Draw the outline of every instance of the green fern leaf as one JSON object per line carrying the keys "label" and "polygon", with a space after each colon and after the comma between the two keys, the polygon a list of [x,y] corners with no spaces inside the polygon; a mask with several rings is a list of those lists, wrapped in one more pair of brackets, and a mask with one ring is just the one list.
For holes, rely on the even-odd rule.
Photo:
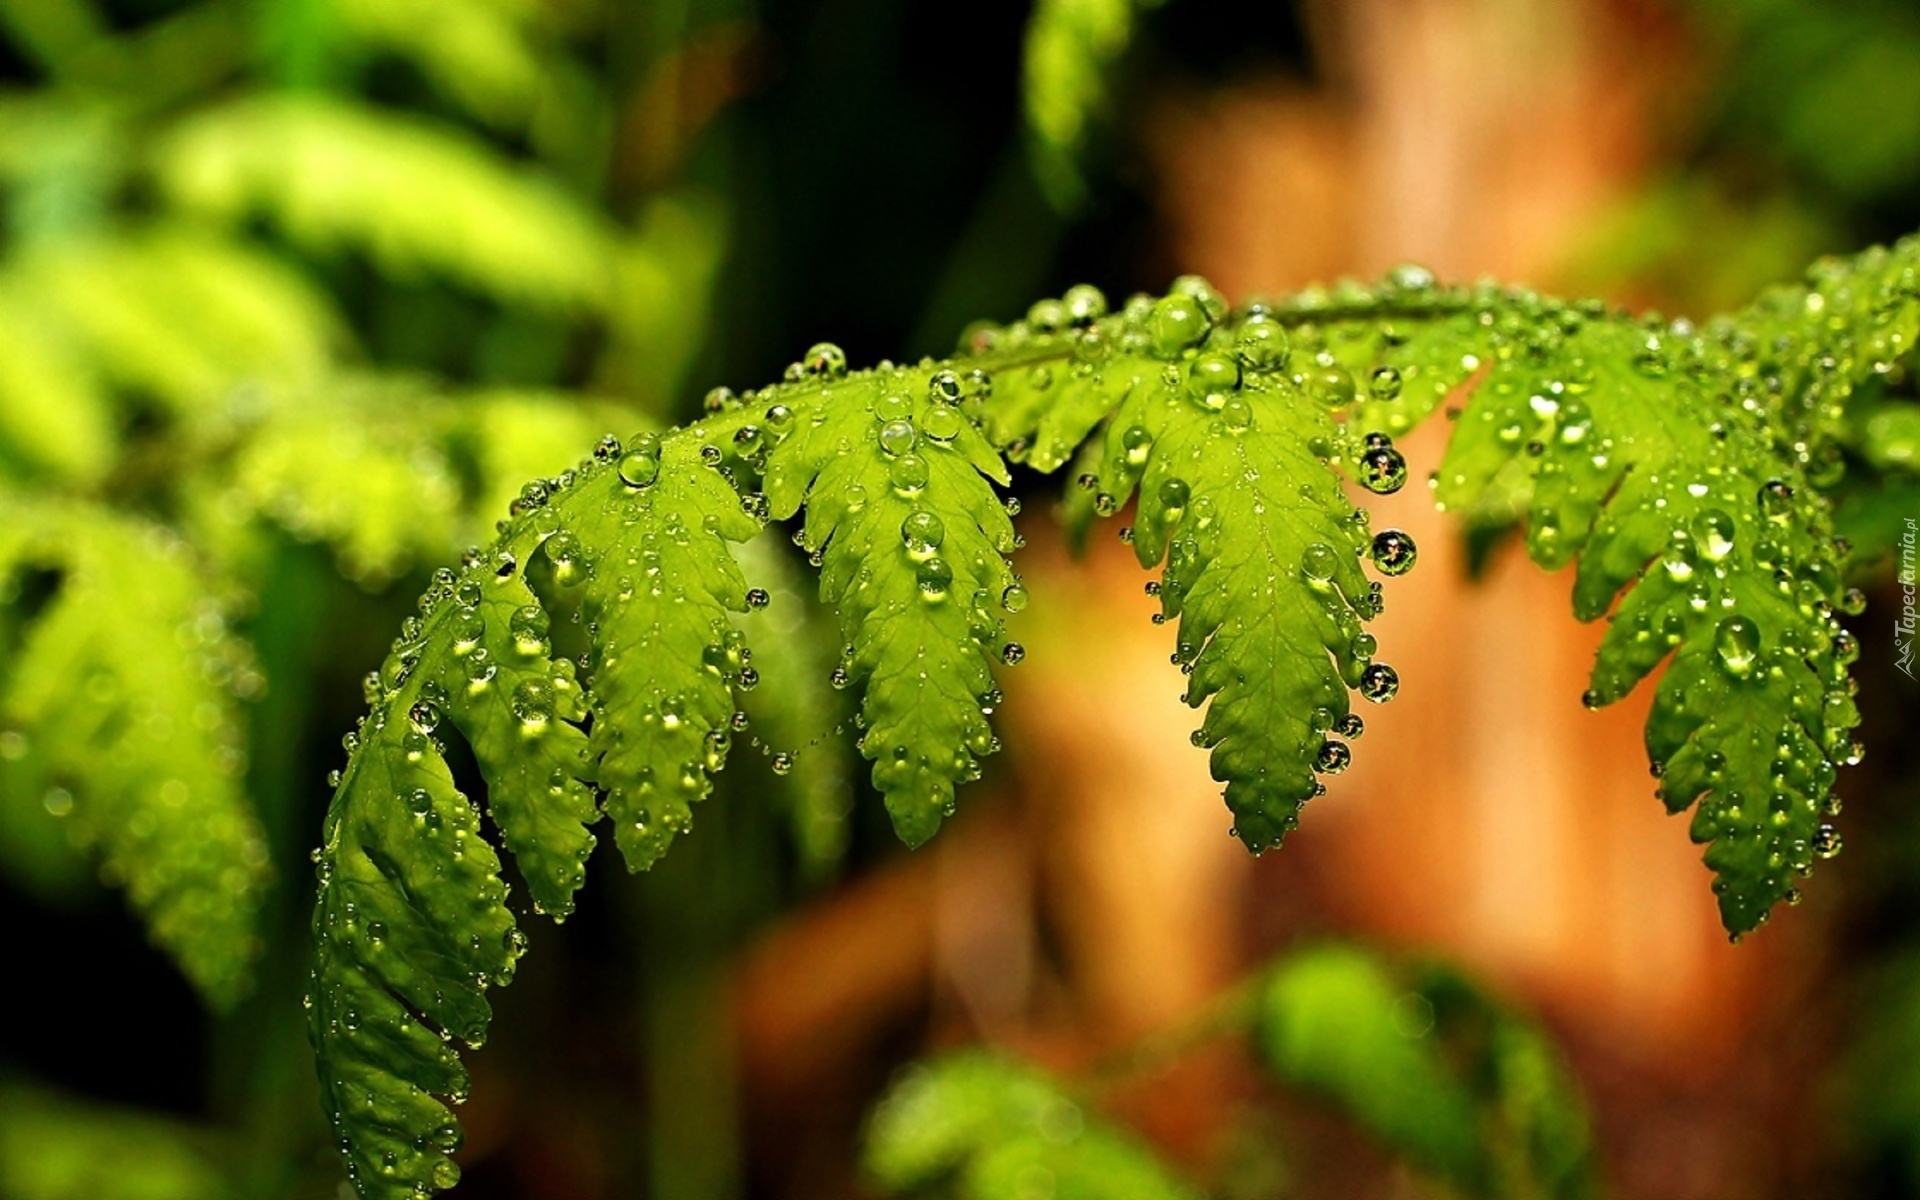
{"label": "green fern leaf", "polygon": [[[708,464],[706,430],[696,427],[667,436],[603,441],[596,457],[554,481],[528,484],[493,555],[473,554],[462,572],[444,571],[371,686],[372,714],[350,741],[351,758],[331,805],[321,853],[311,1020],[326,1104],[364,1196],[412,1196],[416,1187],[451,1187],[458,1130],[438,1096],[463,1095],[467,1076],[441,1032],[478,1044],[490,1017],[484,989],[510,979],[521,947],[496,853],[480,833],[478,808],[454,788],[437,736],[457,730],[471,745],[488,784],[488,809],[517,858],[537,906],[561,917],[570,910],[598,816],[588,784],[599,785],[627,861],[636,869],[649,865],[688,824],[690,804],[704,795],[728,748],[735,682],[751,682],[749,658],[727,615],[747,608],[747,587],[726,546],[760,530],[725,477]],[[591,640],[588,693],[576,680],[571,658],[552,657],[576,614]],[[591,736],[580,728],[591,709]]]}
{"label": "green fern leaf", "polygon": [[[1351,687],[1385,700],[1398,684],[1389,667],[1371,662],[1372,638],[1361,627],[1380,607],[1359,563],[1370,547],[1363,517],[1345,500],[1328,460],[1341,436],[1332,416],[1353,394],[1321,375],[1287,375],[1284,326],[1264,314],[1225,326],[1225,302],[1199,280],[1184,280],[1163,301],[1134,303],[1118,318],[1096,319],[1104,304],[1085,294],[1065,297],[1064,307],[1081,310],[1072,369],[1046,362],[996,373],[990,428],[1043,470],[1060,464],[1118,397],[1095,454],[1075,484],[1093,502],[1074,510],[1079,519],[1116,513],[1137,490],[1140,498],[1132,545],[1143,567],[1166,563],[1158,589],[1164,618],[1180,618],[1176,662],[1192,676],[1185,698],[1194,707],[1212,701],[1195,743],[1211,747],[1213,774],[1225,783],[1237,835],[1256,851],[1276,845],[1297,823],[1300,805],[1325,789],[1315,775],[1345,769],[1351,751],[1335,732],[1360,728],[1348,705]],[[1059,329],[1059,315],[1041,310],[1028,328]],[[1057,392],[1057,409],[1034,401]]]}
{"label": "green fern leaf", "polygon": [[88,507],[0,497],[0,578],[11,593],[26,572],[51,572],[55,589],[6,661],[0,703],[0,803],[39,806],[66,824],[75,844],[97,848],[103,876],[123,887],[156,941],[215,1006],[231,1005],[248,987],[267,860],[263,836],[239,785],[244,762],[233,697],[258,691],[259,680],[242,644],[228,634],[198,572],[179,544],[157,529]]}
{"label": "green fern leaf", "polygon": [[1041,1072],[993,1055],[975,1052],[912,1068],[884,1097],[870,1120],[863,1157],[866,1170],[887,1194],[956,1196],[971,1200],[1011,1200],[1032,1194],[1034,1178],[1049,1180],[1053,1194],[1085,1200],[1193,1200],[1199,1195],[1136,1139],[1089,1115]]}
{"label": "green fern leaf", "polygon": [[[953,808],[955,785],[974,778],[995,741],[986,717],[995,702],[991,663],[1019,660],[1018,643],[1003,642],[998,610],[1014,581],[1006,558],[1016,544],[1010,518],[990,485],[1009,479],[1000,457],[960,411],[963,383],[950,371],[882,368],[821,389],[824,397],[809,406],[805,392],[773,398],[788,414],[768,413],[768,435],[778,439],[766,459],[765,486],[774,517],[786,518],[806,507],[803,543],[822,562],[821,598],[839,614],[847,652],[841,668],[846,681],[864,680],[862,753],[874,762],[872,776],[901,838],[916,847],[930,837]],[[814,351],[830,373],[845,370],[835,348]]]}
{"label": "green fern leaf", "polygon": [[728,618],[750,606],[749,588],[727,544],[751,539],[762,527],[712,460],[719,456],[694,430],[663,438],[641,435],[598,480],[606,497],[569,527],[571,554],[585,555],[579,546],[607,547],[589,567],[559,567],[583,573],[582,613],[592,632],[591,697],[595,719],[591,738],[596,781],[606,792],[606,807],[630,869],[645,869],[690,825],[692,804],[705,797],[728,752],[735,711],[734,686],[751,687],[757,679],[744,638]]}

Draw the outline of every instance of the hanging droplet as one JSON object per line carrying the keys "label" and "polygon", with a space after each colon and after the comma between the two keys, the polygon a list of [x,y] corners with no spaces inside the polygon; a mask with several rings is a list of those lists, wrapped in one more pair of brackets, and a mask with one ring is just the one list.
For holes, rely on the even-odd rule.
{"label": "hanging droplet", "polygon": [[1406,574],[1414,566],[1417,556],[1417,548],[1412,538],[1403,531],[1390,529],[1377,533],[1371,541],[1370,556],[1375,568],[1385,575],[1395,577]]}
{"label": "hanging droplet", "polygon": [[773,754],[770,763],[771,768],[775,774],[783,776],[790,773],[794,765],[794,757],[790,752],[783,751]]}
{"label": "hanging droplet", "polygon": [[1026,653],[1024,648],[1019,642],[1009,641],[1002,647],[1001,656],[1003,663],[1010,666],[1019,664],[1024,658]]}
{"label": "hanging droplet", "polygon": [[1010,614],[1017,614],[1025,609],[1029,601],[1029,592],[1019,581],[1008,585],[1003,591],[1001,597],[1001,607]]}
{"label": "hanging droplet", "polygon": [[1377,703],[1383,703],[1393,699],[1399,688],[1399,679],[1396,671],[1390,666],[1380,663],[1372,663],[1362,670],[1359,691],[1367,700]]}
{"label": "hanging droplet", "polygon": [[1391,494],[1401,489],[1407,481],[1408,471],[1404,457],[1389,442],[1384,445],[1367,448],[1361,455],[1358,481],[1369,491],[1376,494]]}
{"label": "hanging droplet", "polygon": [[754,610],[762,610],[769,606],[771,598],[769,593],[765,588],[755,587],[749,589],[746,593],[745,598],[748,608]]}
{"label": "hanging droplet", "polygon": [[1315,757],[1315,770],[1321,773],[1334,774],[1342,772],[1350,765],[1351,752],[1346,743],[1329,737],[1321,745]]}
{"label": "hanging droplet", "polygon": [[1387,402],[1397,399],[1401,395],[1403,384],[1402,375],[1398,369],[1390,365],[1382,365],[1375,368],[1369,376],[1368,389],[1370,397],[1376,401]]}
{"label": "hanging droplet", "polygon": [[1811,841],[1811,848],[1815,856],[1824,859],[1830,859],[1838,855],[1844,846],[1842,836],[1834,826],[1822,823],[1816,830]]}

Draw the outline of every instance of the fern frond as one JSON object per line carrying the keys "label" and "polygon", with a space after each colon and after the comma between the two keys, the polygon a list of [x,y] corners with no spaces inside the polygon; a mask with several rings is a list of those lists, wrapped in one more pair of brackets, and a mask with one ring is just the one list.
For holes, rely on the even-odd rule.
{"label": "fern frond", "polygon": [[78,844],[98,848],[102,877],[124,888],[154,938],[216,1007],[228,1005],[247,988],[267,859],[262,833],[240,788],[243,754],[234,711],[234,697],[257,691],[260,681],[241,643],[229,635],[185,549],[164,532],[90,507],[0,498],[0,575],[13,599],[27,571],[50,574],[53,591],[6,662],[0,716],[0,803],[44,806]]}
{"label": "fern frond", "polygon": [[[1201,729],[1242,838],[1257,849],[1278,843],[1361,728],[1347,692],[1385,701],[1399,686],[1363,626],[1382,606],[1360,560],[1391,577],[1411,566],[1415,548],[1398,531],[1374,531],[1341,491],[1342,474],[1374,493],[1399,489],[1408,472],[1392,440],[1457,392],[1472,391],[1436,485],[1443,503],[1527,518],[1529,551],[1549,568],[1575,562],[1575,613],[1588,620],[1617,609],[1594,669],[1593,704],[1615,700],[1666,659],[1647,740],[1672,808],[1693,803],[1729,931],[1750,929],[1833,837],[1818,821],[1855,715],[1843,672],[1852,647],[1831,616],[1843,600],[1825,501],[1805,477],[1819,438],[1805,394],[1834,372],[1816,355],[1793,374],[1758,349],[1751,313],[1697,331],[1496,287],[1448,288],[1409,268],[1370,288],[1349,286],[1235,311],[1194,278],[1109,315],[1098,291],[1078,287],[1010,327],[972,330],[959,359],[849,373],[837,347],[818,345],[779,384],[741,398],[717,391],[706,420],[679,431],[602,442],[592,461],[525,487],[493,550],[441,574],[380,675],[325,827],[313,1028],[328,1107],[364,1195],[379,1198],[450,1185],[457,1130],[436,1096],[462,1093],[466,1074],[439,1034],[479,1040],[489,1017],[485,987],[510,977],[520,946],[496,854],[480,834],[478,809],[455,790],[435,734],[456,729],[475,747],[493,813],[541,908],[564,914],[591,846],[595,789],[635,870],[663,854],[731,750],[738,698],[758,677],[734,618],[764,604],[733,551],[771,517],[796,517],[846,645],[836,683],[863,683],[860,745],[902,838],[916,844],[932,834],[994,743],[992,662],[1020,659],[999,618],[1025,599],[1006,559],[1019,541],[995,489],[1013,458],[1044,470],[1081,462],[1069,520],[1091,522],[1138,497],[1134,546],[1143,565],[1161,564],[1162,616],[1181,620],[1176,660],[1190,671],[1189,702],[1211,704]],[[1911,275],[1880,262],[1868,324],[1907,321]]]}
{"label": "fern frond", "polygon": [[[1217,436],[1183,440],[1175,498],[1197,507],[1191,476],[1233,485],[1268,521],[1232,514],[1210,541],[1195,514],[1181,507],[1191,556],[1239,586],[1194,616],[1190,576],[1171,561],[1161,586],[1166,615],[1184,614],[1180,655],[1196,672],[1189,699],[1256,679],[1251,664],[1290,660],[1384,699],[1398,685],[1352,620],[1378,612],[1377,600],[1359,592],[1344,548],[1363,545],[1386,574],[1412,562],[1405,535],[1342,524],[1338,494],[1320,485],[1326,467],[1290,455],[1323,456],[1375,491],[1400,487],[1407,469],[1391,438],[1414,427],[1459,388],[1471,394],[1435,483],[1440,503],[1504,520],[1525,514],[1529,554],[1550,570],[1577,560],[1574,611],[1588,621],[1619,608],[1595,665],[1590,705],[1616,701],[1671,655],[1648,729],[1649,754],[1674,812],[1701,800],[1691,832],[1706,843],[1725,925],[1735,936],[1754,927],[1837,838],[1820,820],[1856,719],[1844,672],[1856,649],[1831,615],[1844,598],[1826,504],[1806,479],[1846,387],[1885,355],[1821,356],[1812,326],[1779,331],[1780,314],[1846,308],[1849,322],[1824,325],[1840,345],[1911,346],[1914,242],[1816,272],[1816,286],[1698,331],[1508,289],[1444,287],[1416,267],[1395,272],[1376,287],[1313,291],[1229,317],[1201,284],[1188,283],[1189,303],[1138,301],[1117,317],[1074,319],[1075,298],[1044,303],[1016,327],[976,331],[972,345],[1058,356],[1064,341],[1078,364],[1064,381],[1049,362],[998,376],[988,426],[1011,453],[1047,470],[1066,460],[1083,433],[1107,421],[1082,517],[1118,510],[1145,474],[1136,547],[1145,563],[1157,561],[1167,524],[1156,486],[1166,432],[1146,415],[1211,405]],[[1278,839],[1310,789],[1317,733],[1346,719],[1344,689],[1310,691],[1293,665],[1277,668],[1268,706],[1216,699],[1203,731],[1243,832],[1256,847]],[[1312,536],[1330,551],[1304,580],[1331,598],[1319,638],[1253,634],[1269,658],[1231,652],[1250,630],[1273,625],[1306,588],[1263,592],[1306,547],[1272,538],[1272,520],[1300,522],[1305,499],[1325,520]],[[1341,431],[1304,424],[1235,471],[1219,464],[1256,429],[1274,388],[1349,414]],[[1257,492],[1265,463],[1291,464],[1291,505]],[[1252,528],[1267,532],[1267,570],[1234,565]],[[1343,766],[1347,749],[1330,738],[1322,769]],[[1217,656],[1206,638],[1231,631]]]}
{"label": "fern frond", "polygon": [[[775,518],[787,518],[806,507],[803,543],[822,565],[821,598],[838,613],[847,649],[840,669],[845,682],[864,681],[862,754],[874,762],[872,777],[903,840],[921,845],[953,810],[955,785],[977,777],[979,760],[996,747],[986,716],[996,702],[991,663],[1017,661],[1023,650],[1003,638],[999,614],[1015,582],[1005,556],[1016,547],[1011,520],[990,484],[1009,482],[1002,459],[960,411],[964,385],[953,372],[882,368],[821,389],[828,401],[807,405],[804,391],[767,407],[765,437],[775,442],[766,459],[765,490]],[[845,371],[837,349],[823,346],[812,355],[828,375]]]}
{"label": "fern frond", "polygon": [[888,1194],[951,1196],[972,1200],[1012,1200],[1032,1194],[1035,1178],[1046,1180],[1053,1195],[1089,1200],[1197,1200],[1198,1190],[1181,1180],[1139,1140],[1092,1116],[1039,1071],[990,1054],[973,1051],[912,1068],[884,1096],[869,1124],[863,1155],[865,1169]]}
{"label": "fern frond", "polygon": [[[364,1196],[413,1196],[416,1187],[451,1187],[458,1130],[436,1096],[463,1094],[467,1077],[441,1032],[478,1044],[489,1017],[485,988],[510,978],[521,947],[496,855],[479,831],[479,809],[455,788],[435,735],[446,721],[470,742],[488,783],[488,805],[540,908],[566,914],[594,839],[585,827],[598,818],[588,783],[601,786],[620,846],[635,869],[649,865],[681,829],[728,751],[735,682],[751,685],[749,657],[727,617],[748,607],[748,590],[727,547],[761,528],[708,458],[705,430],[696,427],[660,438],[642,434],[625,447],[610,438],[577,472],[528,485],[493,555],[474,555],[460,574],[445,571],[374,682],[373,713],[349,742],[351,757],[330,809],[322,851],[311,1018],[327,1107]],[[591,640],[589,693],[583,696],[570,659],[554,659],[554,613],[583,622]],[[579,727],[591,710],[591,735]]]}
{"label": "fern frond", "polygon": [[173,202],[194,213],[230,222],[265,214],[293,242],[319,254],[358,248],[396,277],[438,274],[502,299],[560,308],[600,309],[609,299],[611,235],[591,213],[543,177],[508,166],[482,143],[459,132],[405,116],[312,97],[254,98],[193,116],[172,130],[155,161],[160,183]]}

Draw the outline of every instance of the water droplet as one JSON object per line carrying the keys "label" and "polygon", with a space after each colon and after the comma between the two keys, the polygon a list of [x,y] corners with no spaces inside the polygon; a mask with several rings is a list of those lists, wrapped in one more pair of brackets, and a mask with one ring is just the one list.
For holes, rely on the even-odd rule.
{"label": "water droplet", "polygon": [[[1209,408],[1219,408],[1224,401],[1224,394],[1239,389],[1241,381],[1240,368],[1236,359],[1225,354],[1207,352],[1194,359],[1188,370],[1186,384],[1187,394]],[[1222,396],[1219,401],[1211,400],[1212,396]]]}
{"label": "water droplet", "polygon": [[942,369],[931,376],[929,382],[929,398],[937,404],[951,406],[959,403],[963,395],[962,382],[952,370]]}
{"label": "water droplet", "polygon": [[920,563],[916,572],[917,583],[924,597],[930,600],[944,599],[952,584],[954,576],[951,566],[942,558],[936,555]]}
{"label": "water droplet", "polygon": [[1390,529],[1379,532],[1373,537],[1370,547],[1370,557],[1376,569],[1386,576],[1401,576],[1413,568],[1417,557],[1417,548],[1413,539],[1403,531]]}
{"label": "water droplet", "polygon": [[1726,512],[1716,509],[1706,509],[1697,516],[1693,526],[1694,540],[1700,552],[1708,561],[1717,563],[1725,559],[1731,552],[1734,546],[1736,527],[1732,518]]}
{"label": "water droplet", "polygon": [[1302,572],[1308,580],[1318,582],[1330,581],[1334,576],[1337,564],[1337,556],[1335,551],[1325,543],[1316,542],[1309,545],[1303,553],[1302,562]]}
{"label": "water droplet", "polygon": [[822,342],[811,346],[801,360],[803,368],[808,375],[830,378],[844,377],[848,369],[847,356],[838,345],[828,342]]}
{"label": "water droplet", "polygon": [[1264,315],[1255,315],[1248,318],[1240,326],[1234,348],[1241,362],[1250,372],[1265,373],[1281,369],[1286,365],[1291,349],[1289,335],[1282,324]]}
{"label": "water droplet", "polygon": [[1342,772],[1349,766],[1351,759],[1351,752],[1346,743],[1329,737],[1321,745],[1315,756],[1315,770],[1322,773],[1333,774]]}
{"label": "water droplet", "polygon": [[542,654],[546,652],[550,621],[545,609],[535,603],[516,608],[509,621],[509,632],[520,652],[527,655]]}
{"label": "water droplet", "polygon": [[555,709],[555,700],[552,686],[544,679],[532,678],[523,680],[515,689],[510,699],[511,711],[521,721],[525,732],[534,732],[543,727],[552,719]]}
{"label": "water droplet", "polygon": [[942,444],[950,442],[959,435],[965,421],[955,407],[941,405],[930,408],[922,419],[922,430],[929,439]]}
{"label": "water droplet", "polygon": [[1830,859],[1838,855],[1843,847],[1843,837],[1833,825],[1822,824],[1816,829],[1811,842],[1811,848],[1816,857]]}
{"label": "water droplet", "polygon": [[753,587],[746,592],[745,599],[748,609],[757,610],[765,609],[770,603],[771,598],[769,593],[765,588]]}
{"label": "water droplet", "polygon": [[1149,329],[1153,352],[1162,359],[1175,359],[1205,339],[1212,326],[1212,319],[1196,299],[1182,294],[1169,294],[1156,303],[1149,319]]}
{"label": "water droplet", "polygon": [[1761,634],[1757,625],[1750,619],[1737,615],[1724,618],[1715,626],[1714,641],[1715,649],[1726,672],[1736,678],[1745,678],[1751,675],[1761,648]]}
{"label": "water droplet", "polygon": [[1335,365],[1322,368],[1308,376],[1312,387],[1320,394],[1327,405],[1332,408],[1343,408],[1352,403],[1356,396],[1356,386],[1352,375],[1345,368]]}
{"label": "water droplet", "polygon": [[1369,376],[1368,391],[1373,400],[1385,402],[1397,399],[1401,394],[1403,382],[1400,370],[1390,365],[1383,365],[1375,368]]}
{"label": "water droplet", "polygon": [[641,434],[630,440],[628,452],[618,461],[617,471],[622,482],[630,488],[639,489],[650,486],[657,478],[660,466],[660,443],[658,438],[651,434]]}
{"label": "water droplet", "polygon": [[1017,614],[1025,608],[1029,601],[1029,592],[1022,584],[1015,582],[1007,586],[1003,591],[1001,597],[1001,604],[1005,611],[1011,614]]}
{"label": "water droplet", "polygon": [[1370,448],[1361,453],[1359,481],[1367,490],[1376,494],[1391,494],[1403,488],[1408,476],[1407,464],[1403,456],[1390,444]]}
{"label": "water droplet", "polygon": [[924,489],[930,479],[930,468],[926,460],[915,454],[903,454],[894,460],[889,469],[889,479],[898,493],[911,496]]}
{"label": "water droplet", "polygon": [[1177,520],[1184,511],[1190,498],[1190,488],[1186,481],[1177,477],[1170,477],[1162,482],[1159,491],[1160,504],[1164,510],[1166,521],[1170,524]]}
{"label": "water droplet", "polygon": [[1399,679],[1396,671],[1391,667],[1381,663],[1371,663],[1362,671],[1359,692],[1368,700],[1377,703],[1384,703],[1390,700],[1398,693]]}
{"label": "water droplet", "polygon": [[921,560],[930,555],[942,545],[945,534],[944,522],[933,512],[921,510],[909,514],[903,521],[901,527],[902,541],[911,556]]}
{"label": "water droplet", "polygon": [[1024,647],[1019,642],[1009,641],[1002,647],[1001,656],[1003,663],[1010,666],[1019,664],[1024,658],[1026,653]]}
{"label": "water droplet", "polygon": [[1791,486],[1784,482],[1776,479],[1764,484],[1758,491],[1758,503],[1763,515],[1776,522],[1784,522],[1791,513],[1794,492]]}
{"label": "water droplet", "polygon": [[911,421],[902,418],[885,422],[880,427],[878,434],[879,445],[887,454],[896,456],[908,454],[914,449],[917,443],[917,433]]}
{"label": "water droplet", "polygon": [[1108,303],[1104,294],[1095,286],[1088,284],[1078,284],[1067,289],[1062,298],[1062,303],[1068,323],[1076,327],[1085,327],[1108,313]]}

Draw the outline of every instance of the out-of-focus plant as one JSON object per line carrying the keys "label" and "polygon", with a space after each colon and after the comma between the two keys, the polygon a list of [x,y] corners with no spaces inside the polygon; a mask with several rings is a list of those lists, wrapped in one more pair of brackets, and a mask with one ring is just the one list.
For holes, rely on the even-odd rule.
{"label": "out-of-focus plant", "polygon": [[[1163,1069],[1178,1055],[1221,1037],[1242,1037],[1273,1082],[1342,1114],[1389,1154],[1468,1197],[1586,1198],[1597,1192],[1584,1099],[1546,1034],[1449,968],[1435,963],[1396,962],[1350,945],[1321,945],[1293,950],[1214,1003],[1185,1029],[1162,1035],[1162,1047],[1125,1064],[1134,1073]],[[1040,1192],[1080,1200],[1190,1200],[1209,1193],[1091,1111],[1099,1091],[1118,1082],[1112,1071],[1076,1084],[996,1054],[970,1051],[905,1069],[871,1115],[865,1153],[867,1173],[887,1194],[978,1200],[1014,1200]]]}

